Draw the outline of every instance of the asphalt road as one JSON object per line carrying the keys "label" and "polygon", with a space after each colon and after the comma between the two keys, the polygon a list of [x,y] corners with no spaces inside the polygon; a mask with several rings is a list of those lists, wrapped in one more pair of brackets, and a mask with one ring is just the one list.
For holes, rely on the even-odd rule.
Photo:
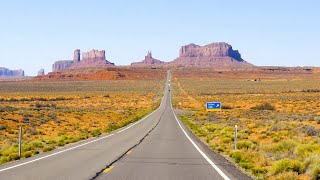
{"label": "asphalt road", "polygon": [[146,180],[159,179],[172,179],[177,180],[181,179],[185,180],[192,179],[198,180],[207,179],[251,179],[243,174],[221,156],[214,153],[189,131],[174,113],[171,104],[171,93],[169,83],[169,72],[163,98],[159,108],[138,122],[131,124],[112,133],[100,137],[87,140],[29,158],[0,166],[0,179],[50,179],[54,180],[61,179],[113,179],[117,180],[128,179]]}

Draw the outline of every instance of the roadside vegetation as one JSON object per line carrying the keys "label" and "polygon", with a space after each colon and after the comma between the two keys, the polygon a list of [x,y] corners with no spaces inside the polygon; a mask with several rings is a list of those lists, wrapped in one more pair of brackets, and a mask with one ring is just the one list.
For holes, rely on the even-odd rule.
{"label": "roadside vegetation", "polygon": [[[180,115],[180,117],[187,126],[204,142],[214,151],[221,154],[234,163],[243,170],[259,179],[320,179],[320,79],[313,79],[293,78],[286,80],[274,78],[272,79],[263,79],[259,82],[249,81],[243,78],[235,79],[230,78],[220,79],[212,79],[203,77],[199,78],[196,74],[186,78],[174,72],[172,81],[174,104],[174,108],[190,111],[193,113]],[[222,101],[222,112],[210,113],[206,112],[205,105],[207,101]],[[234,132],[234,125],[238,126],[237,150],[233,150]]]}
{"label": "roadside vegetation", "polygon": [[138,120],[153,110],[158,107],[163,91],[164,83],[164,79],[154,79],[150,80],[92,81],[78,81],[36,82],[32,81],[14,82],[1,82],[0,87],[0,164],[18,159],[18,136],[19,126],[22,126],[23,130],[22,158],[26,158],[44,152],[50,151],[68,144],[93,137],[97,137],[101,135],[115,130],[128,124]]}

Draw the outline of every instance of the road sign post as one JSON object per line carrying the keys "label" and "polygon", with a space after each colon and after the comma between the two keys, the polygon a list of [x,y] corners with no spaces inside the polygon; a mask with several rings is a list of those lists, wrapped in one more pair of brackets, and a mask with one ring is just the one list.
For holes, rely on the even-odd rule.
{"label": "road sign post", "polygon": [[[207,102],[206,105],[206,109],[208,113],[209,111],[208,116],[208,121],[211,121],[211,113],[209,112],[216,112],[221,111],[221,102]],[[220,118],[219,114],[216,118],[219,120]]]}

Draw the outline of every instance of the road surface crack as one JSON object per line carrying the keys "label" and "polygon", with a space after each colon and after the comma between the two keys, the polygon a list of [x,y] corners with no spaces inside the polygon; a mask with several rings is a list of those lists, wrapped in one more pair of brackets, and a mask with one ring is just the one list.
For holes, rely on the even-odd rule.
{"label": "road surface crack", "polygon": [[161,120],[164,113],[167,107],[167,105],[162,112],[160,117],[155,126],[151,128],[151,130],[146,133],[146,135],[141,138],[143,139],[140,139],[138,143],[134,145],[130,148],[124,153],[117,158],[112,162],[105,167],[103,168],[98,172],[97,172],[95,176],[90,179],[91,180],[93,180],[100,176],[106,168],[108,168],[114,164],[114,163],[118,161],[124,157],[127,153],[128,152],[143,142],[144,139],[157,127],[160,122],[160,120]]}

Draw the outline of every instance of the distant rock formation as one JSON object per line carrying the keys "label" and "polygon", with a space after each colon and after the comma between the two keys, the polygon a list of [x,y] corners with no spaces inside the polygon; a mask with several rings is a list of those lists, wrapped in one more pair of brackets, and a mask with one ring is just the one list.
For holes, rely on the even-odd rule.
{"label": "distant rock formation", "polygon": [[145,59],[140,62],[134,62],[130,64],[133,66],[157,66],[164,65],[165,62],[155,59],[152,56],[152,54],[149,50],[147,54],[145,57]]}
{"label": "distant rock formation", "polygon": [[103,49],[102,51],[96,50],[91,50],[93,51],[86,52],[82,54],[82,59],[85,60],[93,61],[100,60],[106,60],[105,56],[105,52]]}
{"label": "distant rock formation", "polygon": [[37,74],[37,76],[41,76],[45,75],[45,73],[44,69],[40,69]]}
{"label": "distant rock formation", "polygon": [[5,77],[23,77],[24,75],[24,71],[20,69],[18,70],[12,70],[2,67],[0,67],[0,76]]}
{"label": "distant rock formation", "polygon": [[123,80],[156,79],[164,79],[166,75],[166,68],[139,67],[135,68],[123,66],[119,67],[115,66],[107,66],[105,67],[90,68],[72,69],[68,69],[63,71],[55,72],[50,72],[43,76],[38,76],[32,79],[37,80],[92,80]]}
{"label": "distant rock formation", "polygon": [[56,61],[52,66],[52,71],[54,72],[59,71],[70,68],[73,63],[73,61],[71,60],[63,60],[59,61]]}
{"label": "distant rock formation", "polygon": [[106,60],[105,53],[105,52],[103,49],[102,51],[96,50],[92,49],[94,50],[88,52],[82,53],[82,61],[80,55],[80,50],[78,49],[77,48],[74,52],[73,56],[73,60],[67,60],[57,61],[53,64],[52,69],[53,72],[59,71],[67,69],[74,69],[88,67],[99,67],[110,66],[114,66],[114,63],[112,63]]}
{"label": "distant rock formation", "polygon": [[241,58],[241,54],[236,50],[233,50],[231,45],[223,42],[218,43],[212,43],[204,46],[200,46],[192,43],[186,46],[182,46],[180,50],[179,57],[173,61],[169,63],[170,65],[187,66],[211,67],[232,66],[251,66],[253,65],[245,61]]}
{"label": "distant rock formation", "polygon": [[74,56],[73,60],[75,63],[80,61],[80,57],[81,59],[80,54],[80,49],[76,49],[74,52]]}

